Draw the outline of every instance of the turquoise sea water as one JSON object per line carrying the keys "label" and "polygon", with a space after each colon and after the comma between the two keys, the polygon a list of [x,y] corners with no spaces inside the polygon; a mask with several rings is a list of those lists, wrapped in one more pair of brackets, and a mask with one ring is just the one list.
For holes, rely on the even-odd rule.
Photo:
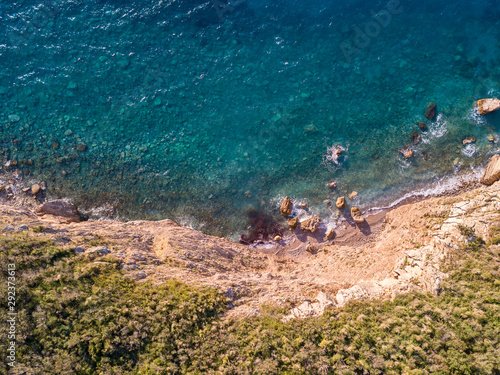
{"label": "turquoise sea water", "polygon": [[[409,193],[451,182],[461,173],[479,172],[487,159],[498,150],[498,143],[488,142],[489,135],[499,140],[500,112],[480,118],[471,106],[477,98],[500,96],[500,8],[495,1],[288,1],[213,0],[209,1],[129,1],[28,0],[0,3],[0,121],[3,164],[14,159],[29,181],[47,180],[50,197],[69,197],[92,217],[103,216],[124,219],[173,219],[210,233],[235,239],[259,218],[281,220],[276,207],[285,195],[308,204],[307,214],[319,214],[325,222],[336,219],[335,212],[322,203],[355,190],[360,194],[354,203],[364,210],[377,206],[386,206]],[[413,147],[414,157],[405,160],[397,150],[412,143],[411,132],[417,130],[422,140]],[[428,102],[436,102],[439,116],[432,122],[423,116]],[[337,161],[327,160],[328,148],[338,144],[345,149]],[[465,146],[461,143],[464,137],[476,137],[476,142]],[[425,121],[429,130],[421,132],[416,123]],[[328,188],[329,179],[336,180],[337,189]]]}

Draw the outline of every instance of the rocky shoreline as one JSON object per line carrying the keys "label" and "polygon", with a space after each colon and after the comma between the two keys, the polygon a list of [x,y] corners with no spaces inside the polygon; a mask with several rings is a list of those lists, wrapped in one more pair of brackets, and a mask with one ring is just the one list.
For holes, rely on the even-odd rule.
{"label": "rocky shoreline", "polygon": [[[490,237],[490,228],[500,222],[500,183],[465,189],[455,194],[403,204],[388,211],[366,217],[365,221],[338,231],[334,241],[324,241],[324,230],[298,232],[292,241],[249,247],[183,227],[171,220],[122,222],[99,220],[81,221],[71,204],[53,201],[44,208],[37,199],[36,187],[26,192],[20,182],[0,192],[0,219],[2,232],[28,232],[30,236],[49,238],[60,245],[75,249],[78,254],[98,263],[100,255],[111,254],[130,278],[161,283],[169,279],[176,279],[185,283],[217,287],[231,299],[233,308],[227,313],[228,317],[242,317],[259,313],[262,304],[273,304],[289,309],[286,319],[320,315],[327,306],[344,306],[348,301],[375,298],[392,298],[398,294],[413,291],[438,293],[440,281],[447,276],[440,269],[440,265],[450,252],[470,240],[466,228],[486,240]],[[490,182],[489,176],[499,175],[498,157],[493,157],[481,181]]]}

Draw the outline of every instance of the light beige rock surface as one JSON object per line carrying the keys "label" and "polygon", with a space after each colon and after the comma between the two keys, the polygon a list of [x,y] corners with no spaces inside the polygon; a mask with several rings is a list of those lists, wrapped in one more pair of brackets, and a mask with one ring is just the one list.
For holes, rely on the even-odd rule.
{"label": "light beige rock surface", "polygon": [[477,103],[478,111],[480,115],[484,115],[500,109],[500,100],[496,98],[490,98],[486,99],[481,99],[477,101]]}
{"label": "light beige rock surface", "polygon": [[481,183],[486,185],[490,185],[499,180],[500,178],[500,154],[496,154],[491,157],[487,166],[480,180]]}

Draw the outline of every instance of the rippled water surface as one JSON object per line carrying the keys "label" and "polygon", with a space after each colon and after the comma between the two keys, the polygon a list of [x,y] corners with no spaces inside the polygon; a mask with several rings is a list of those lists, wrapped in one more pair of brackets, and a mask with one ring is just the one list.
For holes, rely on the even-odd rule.
{"label": "rippled water surface", "polygon": [[[30,0],[0,3],[0,118],[3,164],[14,159],[30,181],[47,180],[50,197],[69,197],[91,215],[135,219],[171,218],[213,234],[235,238],[249,226],[256,214],[276,216],[276,206],[285,194],[308,204],[308,214],[319,213],[323,220],[334,220],[335,212],[322,203],[355,190],[360,194],[354,203],[365,209],[386,205],[415,190],[436,186],[463,172],[478,170],[499,146],[487,137],[498,139],[500,112],[480,118],[472,107],[475,99],[500,95],[500,9],[495,1],[296,1],[126,1]],[[437,103],[437,116],[432,122],[423,116],[429,102]],[[397,150],[410,145],[414,156],[406,160]],[[332,145],[345,149],[338,158],[331,158]],[[464,137],[476,137],[474,144],[462,145]],[[412,134],[416,130],[421,140],[413,146]],[[332,178],[338,185],[333,191],[327,184]],[[426,122],[427,131],[420,131],[418,122]]]}

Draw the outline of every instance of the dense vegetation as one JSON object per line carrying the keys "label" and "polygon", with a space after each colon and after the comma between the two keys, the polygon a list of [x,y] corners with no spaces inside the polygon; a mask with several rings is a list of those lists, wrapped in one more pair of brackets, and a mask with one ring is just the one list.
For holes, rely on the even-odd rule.
{"label": "dense vegetation", "polygon": [[[320,318],[281,323],[282,312],[269,306],[261,316],[237,321],[224,321],[219,318],[228,306],[223,294],[213,289],[192,288],[172,281],[159,286],[132,281],[123,276],[118,263],[111,256],[89,259],[57,246],[51,241],[18,235],[5,238],[1,243],[2,293],[6,288],[6,263],[15,263],[17,268],[18,350],[18,374],[170,374],[184,373],[201,374],[213,373],[230,374],[428,374],[500,374],[500,248],[474,237],[465,247],[451,255],[447,261],[451,276],[444,282],[440,296],[416,294],[401,296],[392,301],[353,303],[341,310],[331,309]],[[1,357],[6,358],[5,348],[1,345]],[[6,365],[3,359],[0,369],[5,373]],[[2,324],[2,338],[7,326]]]}

